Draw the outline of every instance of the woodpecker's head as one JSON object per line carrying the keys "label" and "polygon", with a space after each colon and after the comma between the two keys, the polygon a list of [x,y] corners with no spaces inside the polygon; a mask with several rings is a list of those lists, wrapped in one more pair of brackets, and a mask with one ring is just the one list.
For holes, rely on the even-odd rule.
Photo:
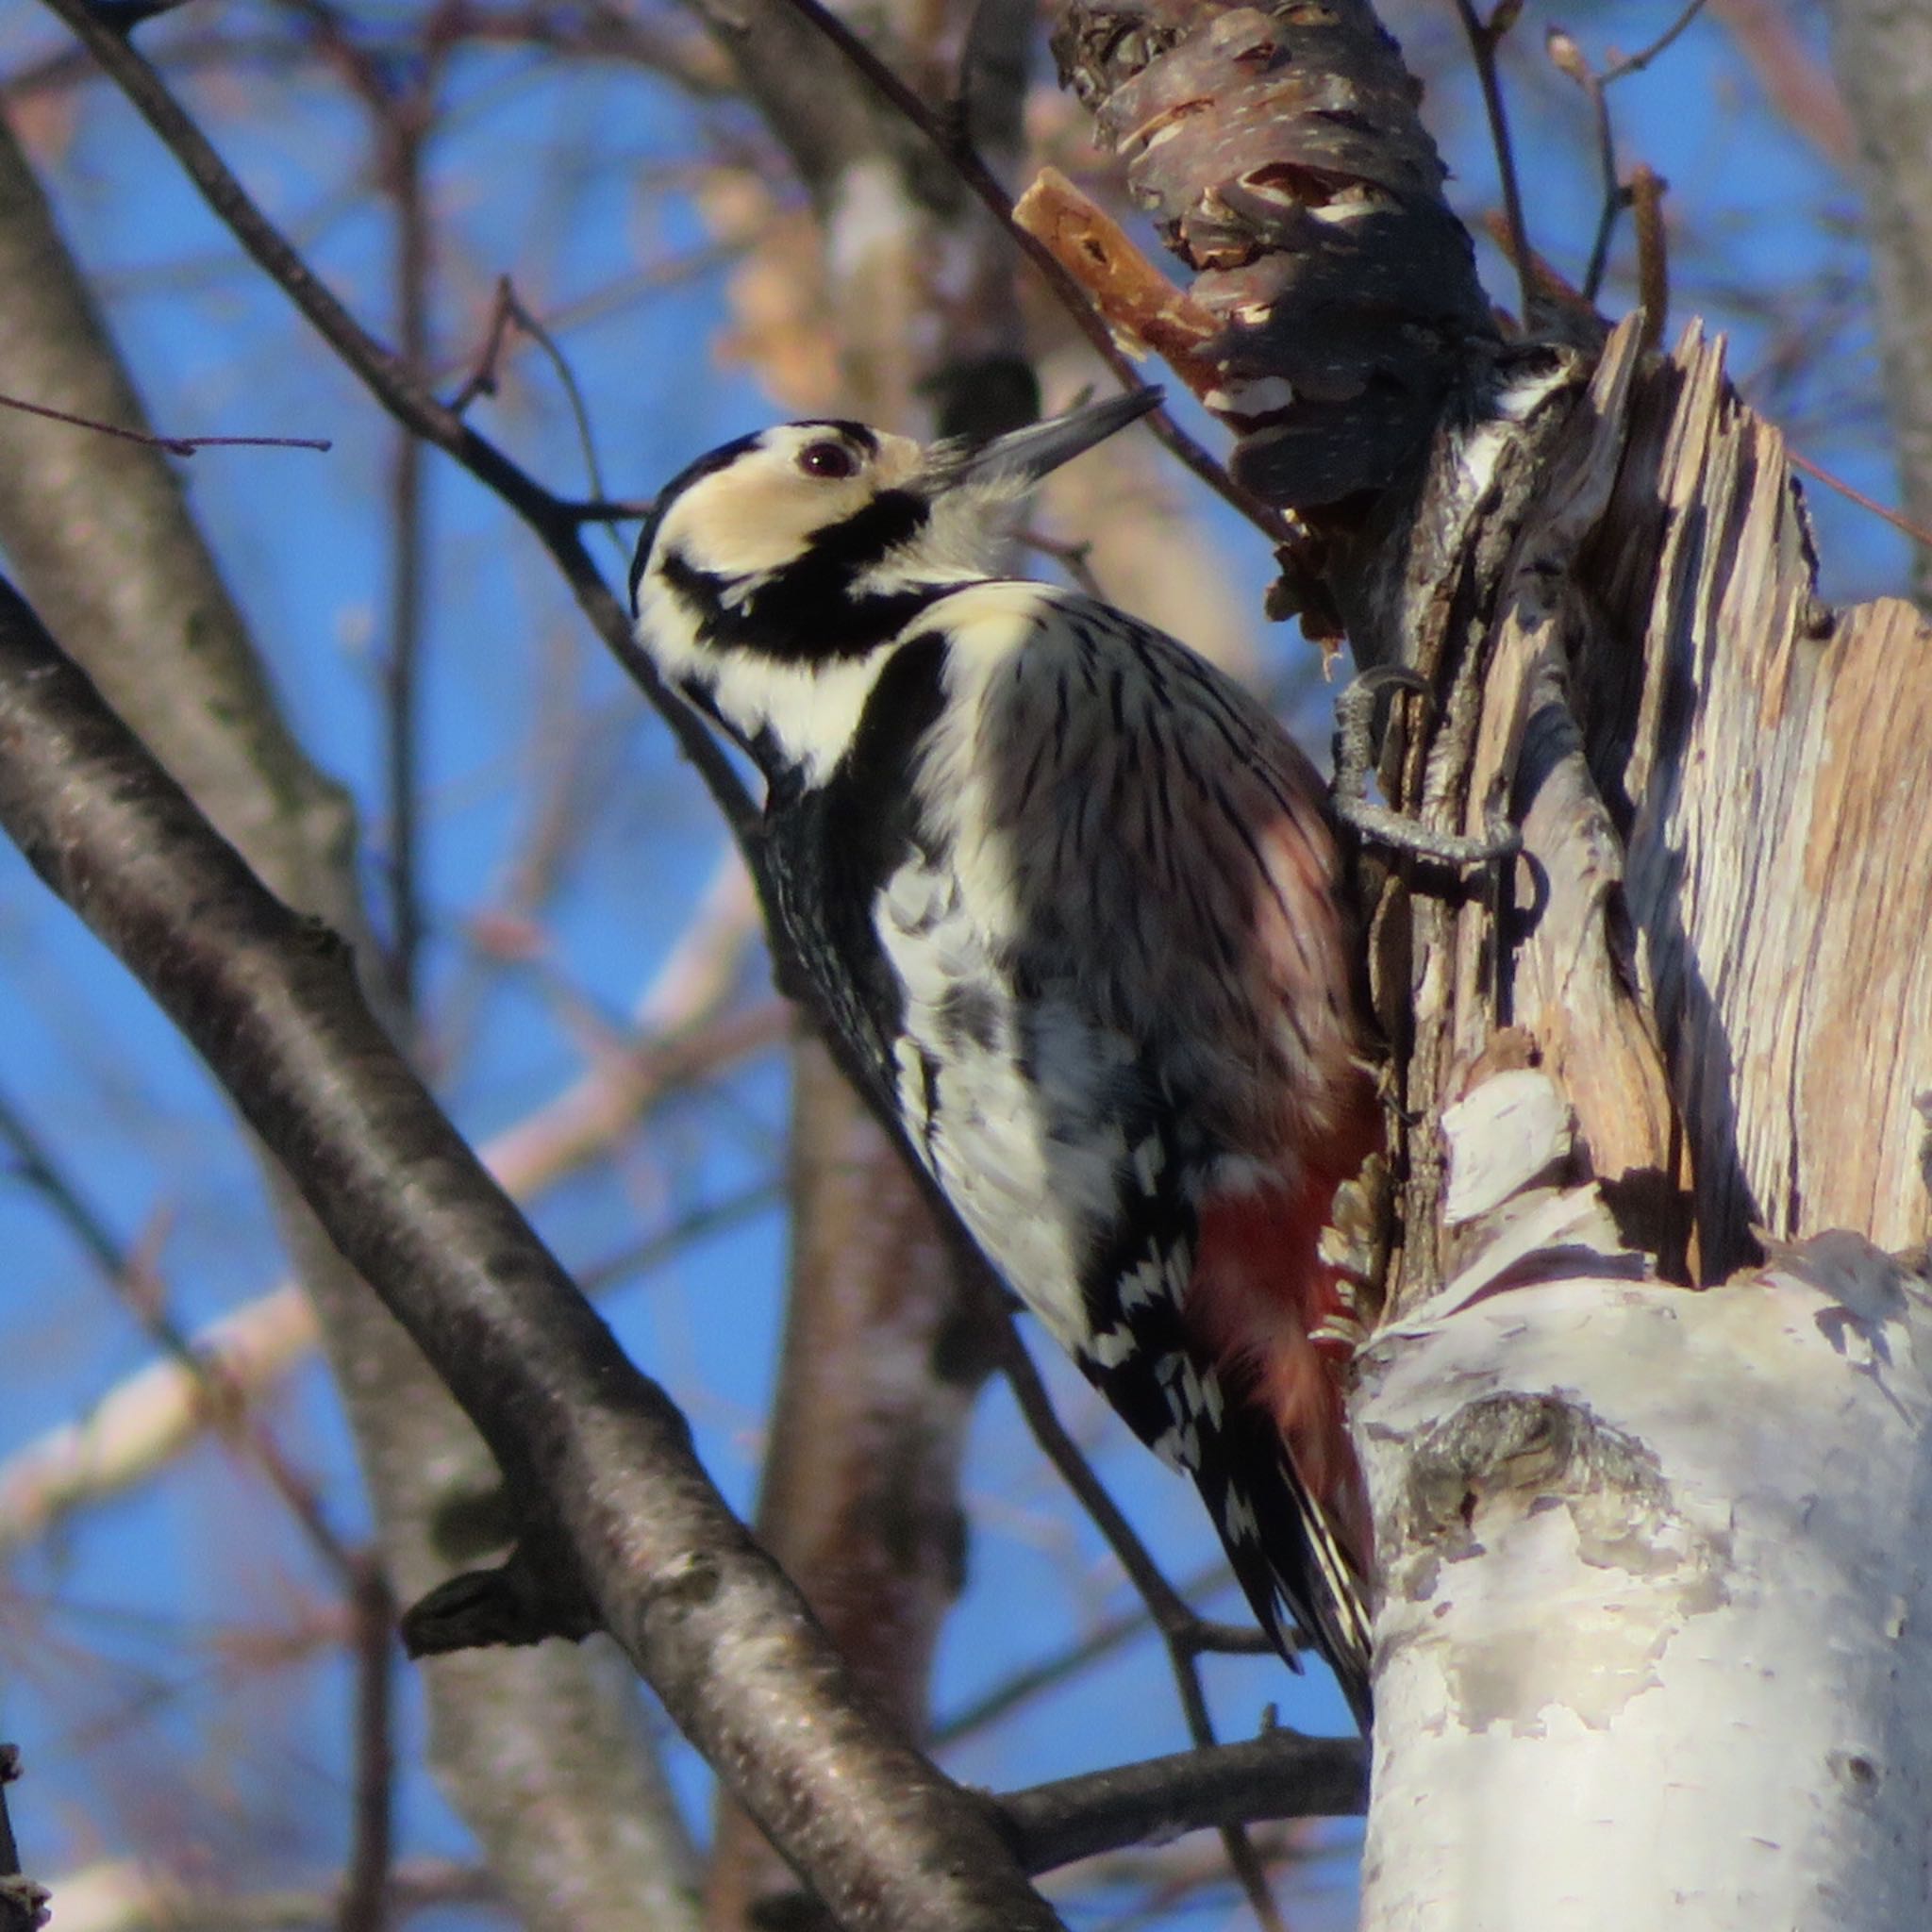
{"label": "woodpecker's head", "polygon": [[1160,391],[1142,388],[979,443],[954,441],[926,446],[843,420],[785,424],[726,444],[691,466],[665,488],[641,533],[630,578],[638,638],[670,681],[716,718],[765,765],[820,776],[844,747],[885,651],[925,605],[959,585],[995,575],[1029,492],[1047,473],[1157,407]]}

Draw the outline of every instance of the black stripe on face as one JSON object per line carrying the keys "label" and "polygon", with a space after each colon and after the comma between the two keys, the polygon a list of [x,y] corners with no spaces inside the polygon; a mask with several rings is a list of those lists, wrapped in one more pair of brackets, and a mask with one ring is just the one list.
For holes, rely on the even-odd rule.
{"label": "black stripe on face", "polygon": [[791,425],[796,428],[826,430],[837,434],[854,445],[869,458],[876,455],[879,448],[879,439],[874,430],[865,425],[847,419],[807,419]]}
{"label": "black stripe on face", "polygon": [[780,662],[806,663],[865,656],[899,633],[945,587],[913,584],[890,591],[858,592],[855,582],[924,528],[931,511],[924,499],[908,491],[887,491],[852,516],[813,532],[797,559],[771,574],[751,594],[730,601],[742,589],[739,581],[703,569],[674,549],[657,566],[667,583],[696,615],[699,637],[709,647],[744,649]]}

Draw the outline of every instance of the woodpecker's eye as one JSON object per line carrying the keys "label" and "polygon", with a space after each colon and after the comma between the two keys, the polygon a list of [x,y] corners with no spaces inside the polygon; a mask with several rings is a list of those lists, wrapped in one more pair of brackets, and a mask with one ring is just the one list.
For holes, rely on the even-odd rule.
{"label": "woodpecker's eye", "polygon": [[798,465],[805,474],[818,478],[840,479],[850,477],[858,472],[858,459],[844,442],[824,439],[808,445],[799,453]]}

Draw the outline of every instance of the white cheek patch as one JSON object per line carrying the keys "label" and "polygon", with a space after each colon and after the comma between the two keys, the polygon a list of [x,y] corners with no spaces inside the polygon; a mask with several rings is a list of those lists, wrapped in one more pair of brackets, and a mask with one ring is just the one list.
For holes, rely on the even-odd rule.
{"label": "white cheek patch", "polygon": [[657,538],[659,554],[677,552],[701,571],[731,579],[760,576],[797,559],[814,531],[851,516],[870,502],[874,486],[861,475],[848,479],[809,477],[797,469],[796,453],[811,439],[787,430],[769,432],[773,446],[757,451],[693,487],[672,509]]}

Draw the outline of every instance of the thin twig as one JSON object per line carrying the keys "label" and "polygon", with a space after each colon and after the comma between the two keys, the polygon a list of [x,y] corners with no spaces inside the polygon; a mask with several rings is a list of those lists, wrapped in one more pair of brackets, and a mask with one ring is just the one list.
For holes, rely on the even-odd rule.
{"label": "thin twig", "polygon": [[[936,1746],[951,1743],[986,1728],[1043,1691],[1060,1684],[1149,1630],[1145,1605],[1105,1619],[1063,1647],[1010,1674],[935,1725],[930,1738]],[[1274,1643],[1258,1627],[1201,1620],[1200,1652],[1229,1655],[1273,1655]],[[1190,1599],[1233,1580],[1229,1566],[1223,1560],[1206,1566],[1179,1586],[1181,1595]]]}
{"label": "thin twig", "polygon": [[1706,4],[1706,0],[1690,0],[1688,4],[1670,26],[1645,48],[1616,62],[1600,76],[1600,82],[1606,88],[1646,68],[1674,43],[1678,37],[1694,22]]}
{"label": "thin twig", "polygon": [[1602,191],[1602,203],[1580,291],[1583,301],[1593,310],[1602,287],[1616,223],[1628,202],[1628,194],[1620,181],[1613,127],[1604,79],[1595,73],[1579,42],[1567,29],[1553,25],[1546,31],[1545,49],[1552,65],[1584,92],[1591,112]]}
{"label": "thin twig", "polygon": [[312,1484],[298,1474],[263,1421],[246,1416],[231,1384],[168,1311],[167,1297],[148,1268],[125,1248],[25,1117],[5,1095],[0,1095],[0,1141],[10,1150],[18,1176],[46,1201],[91,1258],[108,1288],[126,1306],[148,1336],[193,1379],[209,1414],[224,1419],[226,1428],[246,1446],[315,1552],[339,1579],[352,1579],[355,1560],[327,1520]]}
{"label": "thin twig", "polygon": [[1195,1622],[1193,1613],[1158,1567],[1056,1413],[1047,1390],[1018,1332],[1010,1324],[1002,1350],[1002,1369],[1035,1441],[1095,1524],[1146,1606],[1163,1638]]}
{"label": "thin twig", "polygon": [[258,436],[207,436],[189,438],[169,437],[139,431],[0,393],[0,406],[161,450],[186,458],[193,456],[199,449],[210,447],[260,447],[307,449],[325,453],[333,448],[328,439]]}
{"label": "thin twig", "polygon": [[[603,320],[643,296],[679,285],[708,272],[741,260],[748,245],[740,241],[714,241],[680,254],[638,266],[591,290],[559,303],[536,319],[550,335]],[[438,377],[444,380],[470,366],[470,373],[448,405],[459,414],[480,395],[496,393],[509,344],[507,336],[513,318],[502,296],[509,278],[502,276],[492,298],[485,343],[476,358],[445,358],[437,369]]]}
{"label": "thin twig", "polygon": [[1822,466],[1801,455],[1788,445],[1785,454],[1789,463],[1879,518],[1918,543],[1932,547],[1932,533],[1862,492]]}
{"label": "thin twig", "polygon": [[519,329],[542,352],[557,375],[574,421],[591,494],[591,503],[600,510],[611,509],[615,515],[584,516],[583,521],[608,522],[646,513],[646,508],[609,505],[590,413],[573,367],[547,325],[519,298],[509,275],[499,275],[488,336],[475,370],[449,405],[459,412],[479,394],[495,394],[500,361],[511,325]]}
{"label": "thin twig", "polygon": [[460,415],[479,397],[497,394],[501,364],[514,313],[514,298],[510,278],[507,274],[498,275],[484,340],[470,374],[446,404],[452,412]]}
{"label": "thin twig", "polygon": [[1616,82],[1645,69],[1685,31],[1701,10],[1707,0],[1692,0],[1664,33],[1639,53],[1619,60],[1602,74],[1595,73],[1576,38],[1565,29],[1553,25],[1546,34],[1546,47],[1553,64],[1582,90],[1591,104],[1604,199],[1580,291],[1594,306],[1604,282],[1615,225],[1624,209],[1632,205],[1633,186],[1621,182],[1607,90]]}
{"label": "thin twig", "polygon": [[[720,1014],[737,976],[752,913],[730,872],[722,867],[707,904],[656,974],[633,1012],[638,1037],[621,1060],[595,1065],[565,1090],[483,1145],[484,1161],[508,1190],[525,1197],[540,1193],[604,1150],[661,1098],[784,1038],[789,1021],[775,997],[741,1012]],[[150,1361],[105,1395],[85,1416],[19,1448],[0,1465],[0,1558],[82,1506],[120,1492],[197,1438],[209,1422],[254,1399],[314,1343],[313,1315],[296,1285],[287,1281],[190,1336],[192,1357]],[[218,1408],[206,1393],[209,1375],[234,1398]]]}
{"label": "thin twig", "polygon": [[783,1184],[775,1179],[755,1184],[716,1201],[691,1209],[654,1234],[620,1251],[577,1266],[575,1274],[586,1294],[597,1298],[629,1278],[645,1274],[665,1264],[690,1244],[781,1205],[786,1195]]}
{"label": "thin twig", "polygon": [[[391,474],[391,537],[389,644],[383,677],[391,935],[387,960],[391,990],[404,1014],[414,1010],[423,924],[419,874],[421,832],[420,690],[425,625],[425,520],[424,442],[408,425],[397,425]],[[387,152],[384,174],[394,211],[394,285],[401,354],[405,366],[421,380],[429,360],[430,238],[423,178],[423,141],[429,103],[414,91],[405,101],[381,104],[378,137]]]}
{"label": "thin twig", "polygon": [[1510,253],[1518,274],[1524,319],[1526,326],[1533,315],[1536,293],[1530,269],[1531,253],[1496,58],[1496,47],[1518,9],[1500,5],[1489,25],[1478,18],[1471,0],[1454,0],[1474,58],[1498,165],[1500,185],[1510,241]]}
{"label": "thin twig", "polygon": [[1593,111],[1604,198],[1580,291],[1593,308],[1601,292],[1617,220],[1627,205],[1627,195],[1619,178],[1614,134],[1606,91],[1600,78],[1586,69],[1583,83]]}

